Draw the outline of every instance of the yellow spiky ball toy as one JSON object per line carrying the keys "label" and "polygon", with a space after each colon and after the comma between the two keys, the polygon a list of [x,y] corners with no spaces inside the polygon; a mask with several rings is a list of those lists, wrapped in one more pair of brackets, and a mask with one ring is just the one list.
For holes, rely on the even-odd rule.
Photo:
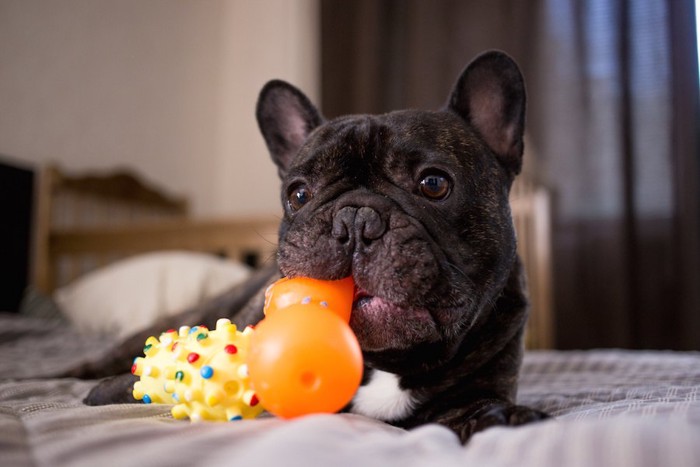
{"label": "yellow spiky ball toy", "polygon": [[254,418],[261,413],[263,409],[250,385],[246,360],[252,328],[246,328],[242,333],[228,319],[219,319],[214,330],[210,330],[203,326],[188,327],[183,325],[178,331],[170,330],[162,333],[159,339],[151,337],[147,340],[144,349],[145,357],[136,358],[131,372],[141,379],[135,383],[133,393],[135,399],[150,403],[173,403],[172,414],[177,419],[189,418],[193,421],[207,420],[220,421]]}

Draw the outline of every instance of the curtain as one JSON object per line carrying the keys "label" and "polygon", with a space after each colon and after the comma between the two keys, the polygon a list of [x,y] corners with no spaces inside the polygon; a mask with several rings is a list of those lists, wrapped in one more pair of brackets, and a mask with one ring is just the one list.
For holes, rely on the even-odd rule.
{"label": "curtain", "polygon": [[377,113],[407,107],[436,108],[442,105],[457,75],[472,56],[492,47],[507,51],[521,66],[528,86],[528,167],[554,194],[553,228],[555,328],[558,348],[622,347],[638,348],[700,349],[700,206],[698,138],[698,74],[693,4],[674,0],[494,0],[490,1],[422,0],[323,0],[321,4],[322,32],[322,106],[327,116],[363,112]]}

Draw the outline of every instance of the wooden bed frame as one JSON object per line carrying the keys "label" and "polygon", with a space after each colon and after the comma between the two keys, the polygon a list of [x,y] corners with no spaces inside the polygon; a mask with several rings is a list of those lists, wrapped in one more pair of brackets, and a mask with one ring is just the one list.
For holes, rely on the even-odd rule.
{"label": "wooden bed frame", "polygon": [[[273,259],[275,252],[279,219],[274,216],[242,219],[212,220],[194,220],[189,218],[186,200],[169,194],[149,184],[133,173],[126,171],[100,174],[70,175],[55,167],[47,167],[39,174],[32,273],[34,285],[46,294],[90,271],[131,255],[160,250],[184,250],[204,252],[241,261],[256,266]],[[521,176],[512,191],[511,203],[519,244],[518,248],[528,273],[532,310],[526,334],[527,348],[552,348],[552,313],[551,298],[549,197],[547,190]]]}
{"label": "wooden bed frame", "polygon": [[213,220],[193,220],[188,217],[187,203],[184,199],[173,196],[147,183],[134,173],[123,171],[113,173],[72,176],[55,167],[49,167],[41,171],[38,185],[33,267],[34,284],[43,292],[49,293],[91,270],[135,254],[161,250],[183,250],[203,252],[244,262],[254,267],[272,258],[275,253],[278,221],[274,216],[243,219]]}

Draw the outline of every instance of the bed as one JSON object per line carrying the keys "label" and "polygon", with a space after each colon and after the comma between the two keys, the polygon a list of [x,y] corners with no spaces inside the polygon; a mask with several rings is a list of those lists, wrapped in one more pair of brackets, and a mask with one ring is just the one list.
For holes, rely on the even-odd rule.
{"label": "bed", "polygon": [[96,382],[65,378],[45,378],[60,368],[68,368],[89,353],[109,351],[109,342],[100,337],[80,334],[67,324],[38,318],[0,317],[0,450],[3,466],[183,465],[298,466],[319,465],[350,466],[422,465],[539,466],[658,466],[695,467],[700,464],[700,355],[692,353],[603,350],[579,352],[529,351],[522,370],[519,401],[549,412],[554,419],[520,428],[494,428],[477,434],[463,447],[453,433],[437,425],[428,425],[408,432],[356,415],[313,415],[290,421],[267,418],[227,423],[192,423],[171,418],[168,406],[136,404],[89,407],[80,402]]}
{"label": "bed", "polygon": [[[700,466],[700,353],[689,352],[602,350],[560,352],[551,349],[551,311],[548,295],[551,280],[548,264],[548,200],[546,192],[533,183],[521,183],[514,191],[513,210],[525,264],[530,275],[534,312],[528,328],[527,352],[521,374],[518,401],[552,414],[552,420],[517,428],[494,428],[477,434],[463,447],[451,431],[432,424],[408,432],[358,415],[314,415],[287,422],[270,417],[230,423],[193,423],[172,419],[168,405],[132,404],[88,408],[81,401],[97,381],[54,376],[83,362],[111,352],[120,339],[117,333],[82,329],[55,305],[56,293],[109,270],[124,268],[159,249],[194,252],[256,268],[274,253],[275,218],[197,221],[188,217],[186,201],[152,186],[133,173],[68,175],[55,168],[47,168],[41,176],[34,261],[34,288],[25,298],[21,314],[0,313],[0,455],[2,465],[92,466],[97,465],[326,465],[371,466],[375,465],[596,466]],[[203,300],[201,289],[194,295]]]}

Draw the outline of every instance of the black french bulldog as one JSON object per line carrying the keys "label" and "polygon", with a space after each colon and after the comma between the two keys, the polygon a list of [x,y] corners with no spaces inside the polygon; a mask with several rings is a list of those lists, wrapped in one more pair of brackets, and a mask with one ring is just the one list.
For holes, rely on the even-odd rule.
{"label": "black french bulldog", "polygon": [[[518,425],[546,418],[546,414],[514,403],[522,351],[522,336],[528,309],[523,271],[516,253],[516,243],[508,199],[510,187],[522,164],[525,91],[522,76],[516,64],[502,52],[488,52],[476,58],[459,77],[445,108],[439,111],[404,110],[383,115],[356,115],[325,121],[305,95],[284,81],[270,81],[260,93],[256,118],[281,178],[284,213],[280,228],[277,264],[260,271],[245,285],[201,307],[158,323],[126,342],[115,355],[114,362],[130,361],[139,351],[147,336],[183,322],[213,324],[225,308],[239,326],[261,320],[262,290],[280,275],[336,279],[352,276],[358,286],[350,324],[360,343],[365,359],[363,384],[346,411],[368,415],[405,428],[435,422],[448,426],[465,442],[473,433],[493,425]],[[106,381],[96,387],[85,402],[92,404],[130,400],[131,375]],[[97,373],[88,365],[75,373],[83,376]]]}

